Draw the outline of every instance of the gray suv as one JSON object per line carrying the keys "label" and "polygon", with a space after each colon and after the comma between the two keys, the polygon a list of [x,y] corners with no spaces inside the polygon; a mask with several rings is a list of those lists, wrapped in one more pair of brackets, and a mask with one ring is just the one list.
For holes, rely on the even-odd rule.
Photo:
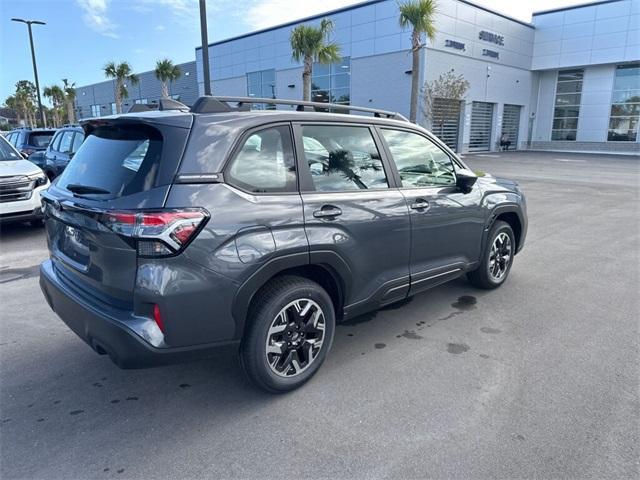
{"label": "gray suv", "polygon": [[[337,324],[464,275],[478,288],[498,288],[507,278],[515,255],[522,249],[528,225],[524,196],[515,182],[487,176],[479,178],[437,138],[395,113],[350,106],[255,98],[201,97],[191,109],[175,101],[162,101],[159,109],[83,121],[86,139],[62,174],[42,197],[51,258],[41,265],[40,285],[50,306],[74,332],[100,354],[106,354],[122,368],[135,368],[205,357],[219,345],[238,344],[242,366],[251,380],[268,391],[281,392],[299,387],[317,372],[330,349]],[[278,104],[279,110],[251,111],[256,103]],[[351,115],[351,111],[373,115]]]}

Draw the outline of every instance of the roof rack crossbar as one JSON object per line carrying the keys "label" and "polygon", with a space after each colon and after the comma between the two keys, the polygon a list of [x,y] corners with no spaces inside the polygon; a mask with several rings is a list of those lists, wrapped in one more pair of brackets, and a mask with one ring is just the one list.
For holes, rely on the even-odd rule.
{"label": "roof rack crossbar", "polygon": [[[359,112],[371,113],[376,117],[394,119],[408,121],[406,117],[396,112],[364,107],[350,105],[292,100],[266,98],[244,97],[218,96],[205,96],[199,98],[190,111],[196,113],[218,113],[232,111],[245,111],[255,104],[280,105],[289,105],[295,107],[297,111],[308,111],[325,112],[329,110],[339,111],[340,113]],[[230,103],[238,104],[236,108],[230,107]]]}

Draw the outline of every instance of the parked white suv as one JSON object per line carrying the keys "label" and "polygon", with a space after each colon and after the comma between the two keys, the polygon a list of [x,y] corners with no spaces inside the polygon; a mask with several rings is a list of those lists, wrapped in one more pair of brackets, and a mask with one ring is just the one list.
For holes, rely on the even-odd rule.
{"label": "parked white suv", "polygon": [[0,136],[0,222],[19,221],[30,221],[34,223],[40,223],[42,218],[41,201],[40,196],[41,192],[49,187],[48,179],[42,170],[34,164],[25,159],[4,137]]}

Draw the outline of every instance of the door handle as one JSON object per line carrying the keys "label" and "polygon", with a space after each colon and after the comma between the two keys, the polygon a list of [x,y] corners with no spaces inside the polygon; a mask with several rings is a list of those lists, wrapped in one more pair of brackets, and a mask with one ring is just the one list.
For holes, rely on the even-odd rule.
{"label": "door handle", "polygon": [[410,206],[411,209],[418,210],[424,210],[429,208],[429,202],[423,199],[419,198],[414,201]]}
{"label": "door handle", "polygon": [[313,216],[316,218],[334,218],[342,214],[342,210],[339,208],[332,205],[323,205],[320,210],[313,211]]}

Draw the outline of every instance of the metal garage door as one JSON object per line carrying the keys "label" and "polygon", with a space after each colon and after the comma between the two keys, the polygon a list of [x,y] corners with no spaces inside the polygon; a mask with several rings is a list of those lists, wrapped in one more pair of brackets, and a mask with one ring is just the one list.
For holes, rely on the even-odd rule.
{"label": "metal garage door", "polygon": [[505,104],[503,110],[502,129],[501,136],[506,134],[508,139],[511,143],[509,148],[517,149],[518,143],[518,137],[521,106],[515,105]]}
{"label": "metal garage door", "polygon": [[457,151],[458,145],[461,108],[461,101],[457,100],[440,98],[435,98],[433,104],[433,119],[432,132],[450,148],[454,151]]}
{"label": "metal garage door", "polygon": [[470,130],[470,134],[469,151],[483,151],[490,150],[493,113],[494,104],[483,102],[472,102],[472,110]]}

